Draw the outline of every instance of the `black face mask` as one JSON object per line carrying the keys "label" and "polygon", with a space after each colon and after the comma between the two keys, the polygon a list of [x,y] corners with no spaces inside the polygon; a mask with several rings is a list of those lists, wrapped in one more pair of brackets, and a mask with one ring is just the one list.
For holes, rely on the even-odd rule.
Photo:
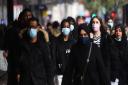
{"label": "black face mask", "polygon": [[88,37],[80,37],[80,43],[82,44],[89,45],[90,43],[90,38]]}

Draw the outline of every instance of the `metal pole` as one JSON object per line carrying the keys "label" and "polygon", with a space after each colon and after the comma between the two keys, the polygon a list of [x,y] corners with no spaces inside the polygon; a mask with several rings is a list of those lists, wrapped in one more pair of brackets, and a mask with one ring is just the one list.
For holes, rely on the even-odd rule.
{"label": "metal pole", "polygon": [[3,20],[4,16],[4,8],[3,10],[4,6],[3,8],[4,4],[3,6],[3,0],[1,0],[1,7],[2,17]]}
{"label": "metal pole", "polygon": [[14,16],[13,11],[13,0],[7,0],[7,16],[8,24],[12,22],[13,20],[13,14]]}
{"label": "metal pole", "polygon": [[65,6],[65,19],[67,16],[67,2],[68,1],[64,0]]}
{"label": "metal pole", "polygon": [[[44,21],[42,19],[41,9],[40,11],[39,7],[38,8],[38,18],[39,20],[43,25]],[[42,3],[42,1],[41,0],[38,0],[38,6],[42,6],[41,5]],[[43,1],[43,3],[44,3],[44,2]]]}

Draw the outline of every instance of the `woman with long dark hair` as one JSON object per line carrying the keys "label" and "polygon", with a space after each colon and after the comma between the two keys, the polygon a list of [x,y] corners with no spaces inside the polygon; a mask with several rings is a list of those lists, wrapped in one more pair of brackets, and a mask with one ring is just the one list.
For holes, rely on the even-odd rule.
{"label": "woman with long dark hair", "polygon": [[90,37],[92,40],[92,42],[96,44],[101,50],[103,61],[105,65],[106,70],[109,77],[111,76],[109,76],[110,74],[110,54],[109,56],[110,52],[109,48],[110,50],[109,46],[110,48],[111,39],[110,35],[106,32],[104,26],[103,22],[101,18],[97,16],[96,16],[92,18],[89,25],[89,29],[91,30]]}
{"label": "woman with long dark hair", "polygon": [[68,64],[68,65],[64,73],[63,82],[62,80],[62,85],[110,85],[109,79],[108,79],[105,67],[102,56],[101,51],[101,49],[94,43],[92,41],[89,36],[89,31],[87,25],[83,24],[78,27],[78,40],[76,44],[74,45],[73,46],[71,50],[70,58]]}

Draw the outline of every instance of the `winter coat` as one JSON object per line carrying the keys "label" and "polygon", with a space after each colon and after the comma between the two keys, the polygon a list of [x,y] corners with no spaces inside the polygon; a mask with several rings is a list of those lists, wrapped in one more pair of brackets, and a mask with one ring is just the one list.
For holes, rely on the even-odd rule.
{"label": "winter coat", "polygon": [[102,55],[101,50],[97,45],[92,43],[91,54],[90,53],[89,63],[87,63],[87,59],[89,54],[90,44],[89,46],[78,43],[76,44],[75,44],[71,50],[70,58],[68,64],[68,65],[64,73],[64,76],[62,81],[62,85],[110,85],[110,83],[104,63]]}
{"label": "winter coat", "polygon": [[111,74],[111,81],[115,81],[116,78],[120,79],[119,80],[119,85],[127,85],[126,82],[126,78],[127,68],[127,64],[128,60],[127,62],[128,58],[127,60],[128,54],[128,43],[126,39],[121,40],[123,41],[118,41],[113,38],[113,41],[110,47],[111,49],[110,48],[111,62],[111,72],[110,70]]}
{"label": "winter coat", "polygon": [[29,38],[28,40],[23,40],[23,42],[21,44],[20,59],[19,58],[20,72],[20,80],[19,85],[53,85],[52,68],[50,53],[48,45],[45,41],[41,32],[38,32],[37,38],[37,42],[35,43],[33,43],[29,42]]}
{"label": "winter coat", "polygon": [[62,75],[64,71],[67,64],[68,58],[69,60],[69,56],[71,49],[72,45],[76,42],[75,41],[74,39],[69,39],[68,41],[64,41],[62,35],[59,36],[59,37],[52,42],[50,46],[51,48],[52,59],[54,66],[54,70],[55,74],[61,74]]}

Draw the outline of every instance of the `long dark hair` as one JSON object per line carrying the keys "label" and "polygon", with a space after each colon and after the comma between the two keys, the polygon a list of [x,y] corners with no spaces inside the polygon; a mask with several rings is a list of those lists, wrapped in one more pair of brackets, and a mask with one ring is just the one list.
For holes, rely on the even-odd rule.
{"label": "long dark hair", "polygon": [[100,30],[102,34],[106,33],[104,24],[101,18],[97,16],[96,16],[92,18],[89,25],[89,28],[92,33],[94,32],[92,28],[92,25],[93,19],[97,18],[100,22],[101,26],[100,25]]}
{"label": "long dark hair", "polygon": [[87,24],[83,23],[85,24],[80,24],[78,27],[78,37],[79,39],[81,30],[84,30],[88,35],[88,37],[90,32],[88,27]]}
{"label": "long dark hair", "polygon": [[68,22],[70,26],[70,24],[69,21],[67,19],[63,19],[61,23],[61,30],[63,28],[65,23]]}
{"label": "long dark hair", "polygon": [[80,34],[81,30],[84,30],[87,34],[89,38],[89,36],[90,32],[87,24],[83,23],[85,24],[80,24],[78,27],[78,38],[77,43],[81,43],[80,40]]}
{"label": "long dark hair", "polygon": [[[120,24],[116,24],[118,25],[115,25],[114,30],[115,30],[120,28],[122,32],[122,39],[125,40],[127,39],[125,32],[124,26]],[[116,37],[115,32],[112,37],[115,38]]]}

